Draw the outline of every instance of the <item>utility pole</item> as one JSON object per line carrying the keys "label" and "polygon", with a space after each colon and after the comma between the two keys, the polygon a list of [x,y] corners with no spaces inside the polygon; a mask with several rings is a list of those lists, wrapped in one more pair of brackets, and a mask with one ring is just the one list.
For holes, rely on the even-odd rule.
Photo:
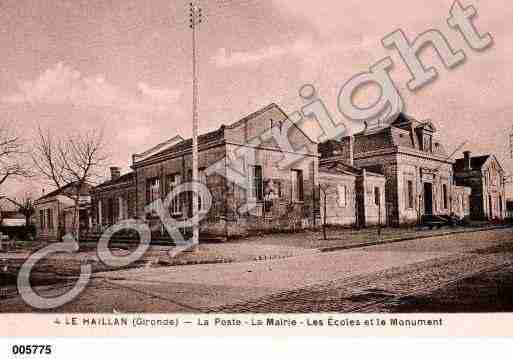
{"label": "utility pole", "polygon": [[512,125],[512,129],[509,135],[510,158],[512,158],[513,160],[513,127]]}
{"label": "utility pole", "polygon": [[[198,54],[197,47],[197,37],[196,30],[202,22],[202,8],[195,2],[190,2],[190,27],[192,30],[192,56],[193,88],[192,119],[193,128],[192,131],[192,162],[193,166],[192,173],[192,181],[196,184],[198,181],[198,105],[199,101],[198,86],[198,63],[197,58]],[[192,194],[192,215],[193,219],[197,216],[199,211],[198,206],[198,194],[194,192]],[[192,239],[194,245],[199,243],[199,221],[193,221],[193,235]]]}

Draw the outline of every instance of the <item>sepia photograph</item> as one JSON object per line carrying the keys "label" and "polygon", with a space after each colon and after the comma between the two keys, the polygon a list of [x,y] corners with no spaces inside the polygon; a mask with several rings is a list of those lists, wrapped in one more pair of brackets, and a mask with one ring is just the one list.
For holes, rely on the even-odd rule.
{"label": "sepia photograph", "polygon": [[[507,0],[312,1],[296,0],[0,0],[0,317],[2,332],[16,336],[24,326],[32,333],[98,328],[156,330],[219,328],[238,331],[253,328],[344,328],[347,332],[359,328],[428,330],[443,336],[458,326],[457,314],[471,327],[470,314],[488,321],[469,329],[492,334],[492,326],[512,322],[513,304],[513,74],[507,69],[513,58],[513,8]],[[30,354],[24,346],[11,354]],[[513,332],[505,327],[501,335],[510,336]]]}

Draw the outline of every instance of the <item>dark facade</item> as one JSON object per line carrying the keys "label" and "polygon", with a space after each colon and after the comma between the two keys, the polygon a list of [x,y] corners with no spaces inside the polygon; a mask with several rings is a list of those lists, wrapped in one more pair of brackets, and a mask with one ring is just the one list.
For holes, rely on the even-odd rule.
{"label": "dark facade", "polygon": [[136,197],[135,176],[134,171],[123,175],[120,174],[120,169],[116,167],[111,167],[111,179],[94,188],[91,192],[92,196],[92,226],[95,233],[98,233],[121,220],[136,217]]}

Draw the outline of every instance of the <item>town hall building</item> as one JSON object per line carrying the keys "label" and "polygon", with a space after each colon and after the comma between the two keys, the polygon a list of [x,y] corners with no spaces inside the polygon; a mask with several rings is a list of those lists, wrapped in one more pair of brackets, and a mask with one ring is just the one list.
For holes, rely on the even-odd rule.
{"label": "town hall building", "polygon": [[385,199],[386,221],[388,225],[414,224],[420,221],[423,215],[447,215],[454,214],[461,217],[469,215],[469,202],[470,188],[454,185],[453,166],[454,160],[450,159],[444,147],[434,136],[437,128],[429,121],[421,122],[405,114],[401,114],[388,126],[370,129],[336,140],[330,140],[318,146],[322,161],[338,158],[360,168],[384,175],[386,179],[385,188]]}

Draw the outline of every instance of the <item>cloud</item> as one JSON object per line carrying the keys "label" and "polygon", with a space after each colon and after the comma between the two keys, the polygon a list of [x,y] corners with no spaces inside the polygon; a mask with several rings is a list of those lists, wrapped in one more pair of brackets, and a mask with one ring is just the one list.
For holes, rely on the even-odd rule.
{"label": "cloud", "polygon": [[70,104],[80,107],[100,107],[126,111],[146,112],[165,111],[178,101],[181,93],[177,90],[153,87],[142,82],[138,84],[138,91],[130,92],[108,82],[103,75],[91,76],[84,76],[77,70],[59,61],[55,66],[45,70],[36,80],[20,82],[18,92],[2,98],[2,102],[14,104],[22,103],[41,104]]}
{"label": "cloud", "polygon": [[235,52],[228,53],[226,48],[220,48],[217,52],[210,60],[218,67],[230,67],[255,63],[287,55],[301,55],[312,48],[312,41],[305,39],[300,39],[289,45],[280,46],[276,45],[272,45],[255,51],[243,52]]}
{"label": "cloud", "polygon": [[140,82],[138,85],[138,89],[140,93],[143,97],[158,103],[173,103],[177,102],[181,94],[180,90],[155,87],[152,87],[146,83]]}

